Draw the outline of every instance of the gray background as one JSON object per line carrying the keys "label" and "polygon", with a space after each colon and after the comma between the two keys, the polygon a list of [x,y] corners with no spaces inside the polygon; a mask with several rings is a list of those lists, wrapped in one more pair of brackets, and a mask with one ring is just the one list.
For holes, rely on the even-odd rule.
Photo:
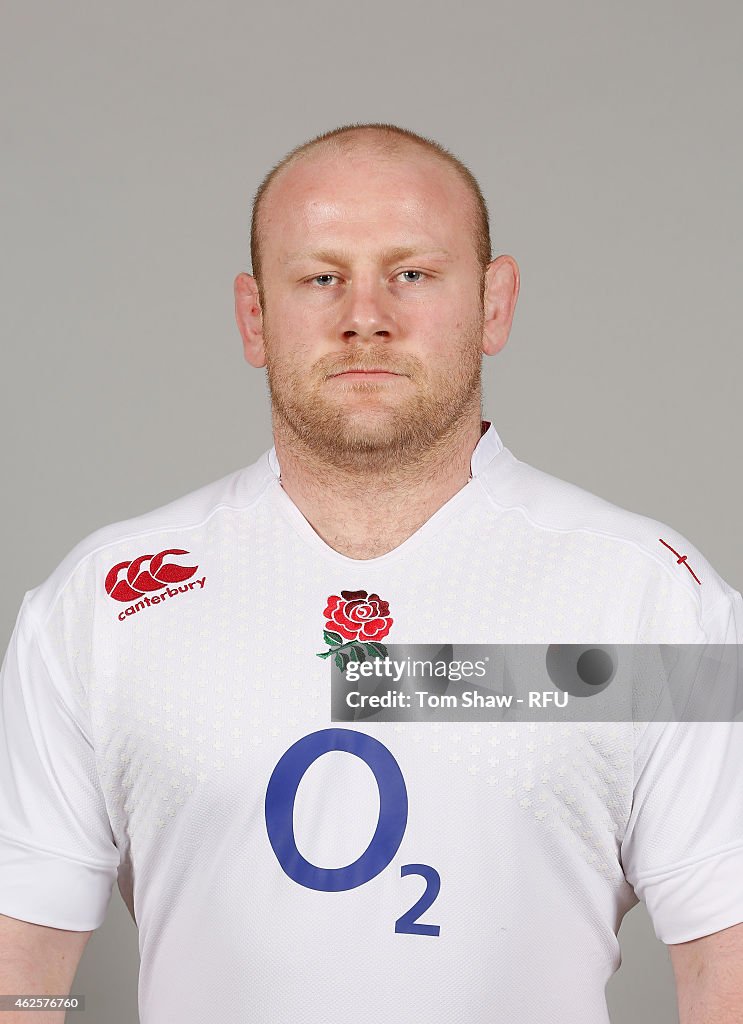
{"label": "gray background", "polygon": [[[406,2],[274,4],[163,2],[37,4],[5,0],[0,33],[3,163],[1,444],[3,559],[0,640],[5,648],[23,593],[41,582],[76,542],[99,526],[142,513],[252,461],[272,443],[264,374],[245,364],[233,313],[232,281],[239,270],[249,270],[249,202],[262,174],[294,144],[350,121],[391,121],[439,140],[467,163],[480,181],[491,211],[494,254],[510,253],[521,267],[521,292],[509,345],[484,363],[485,411],[515,456],[623,506],[661,520],[693,541],[736,590],[743,581],[739,439],[741,224],[741,7],[724,3],[472,3]],[[137,932],[116,888],[106,920],[88,944],[72,991],[86,993],[88,1021],[136,1022]],[[619,931],[624,963],[606,989],[613,1022],[677,1022],[671,962],[640,904]]]}

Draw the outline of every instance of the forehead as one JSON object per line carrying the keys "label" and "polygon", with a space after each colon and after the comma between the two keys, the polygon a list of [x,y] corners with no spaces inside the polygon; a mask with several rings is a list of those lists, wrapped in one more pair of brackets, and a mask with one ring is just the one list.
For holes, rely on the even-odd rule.
{"label": "forehead", "polygon": [[265,254],[278,259],[289,250],[310,243],[328,242],[373,244],[375,239],[403,241],[406,235],[421,243],[438,243],[448,248],[464,250],[472,247],[471,228],[472,195],[455,170],[441,159],[416,148],[392,155],[367,149],[345,151],[322,151],[311,154],[285,167],[276,175],[264,197],[260,218],[261,236]]}

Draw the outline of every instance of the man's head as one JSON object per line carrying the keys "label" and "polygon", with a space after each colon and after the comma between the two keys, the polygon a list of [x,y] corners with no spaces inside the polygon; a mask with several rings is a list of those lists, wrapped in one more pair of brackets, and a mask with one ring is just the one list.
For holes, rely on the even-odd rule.
{"label": "man's head", "polygon": [[[302,445],[325,456],[336,466],[384,468],[437,442],[466,417],[479,418],[481,355],[497,351],[506,342],[518,291],[518,268],[509,256],[491,262],[487,211],[478,185],[468,170],[436,143],[390,125],[349,126],[318,137],[292,151],[267,175],[255,196],[251,241],[254,275],[240,274],[235,281],[236,313],[249,363],[267,367],[274,417]],[[338,376],[345,370],[386,368],[395,375],[368,377]]]}

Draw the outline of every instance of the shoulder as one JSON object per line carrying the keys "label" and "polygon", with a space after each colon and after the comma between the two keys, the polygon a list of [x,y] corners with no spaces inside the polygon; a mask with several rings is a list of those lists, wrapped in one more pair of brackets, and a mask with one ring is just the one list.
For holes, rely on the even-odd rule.
{"label": "shoulder", "polygon": [[43,582],[26,593],[24,600],[29,602],[35,618],[40,624],[47,619],[62,593],[72,588],[84,597],[83,604],[89,606],[92,596],[109,596],[114,585],[127,586],[127,576],[138,570],[146,571],[156,564],[163,570],[163,579],[167,583],[167,561],[178,561],[180,555],[188,555],[195,539],[210,532],[210,543],[220,543],[215,537],[221,527],[219,513],[245,509],[257,503],[274,477],[264,453],[258,460],[162,505],[135,516],[106,524],[85,536],[70,549]]}
{"label": "shoulder", "polygon": [[480,477],[495,515],[511,515],[521,529],[547,537],[558,558],[563,551],[599,573],[614,572],[643,595],[645,606],[674,604],[693,611],[702,628],[716,617],[728,614],[731,605],[740,601],[740,594],[726,582],[695,543],[668,523],[621,506],[583,488],[517,459],[507,448],[503,448]]}

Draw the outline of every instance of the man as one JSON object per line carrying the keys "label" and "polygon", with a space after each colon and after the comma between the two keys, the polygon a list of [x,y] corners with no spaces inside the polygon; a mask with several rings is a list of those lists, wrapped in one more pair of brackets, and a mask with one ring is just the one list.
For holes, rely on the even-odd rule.
{"label": "man", "polygon": [[253,272],[235,280],[236,314],[248,362],[267,369],[275,446],[254,463],[161,508],[100,529],[77,545],[44,583],[25,594],[3,667],[0,769],[0,911],[29,950],[38,926],[76,956],[59,977],[71,981],[84,938],[102,923],[115,878],[139,929],[141,1024],[221,1022],[510,1022],[516,1024],[597,1024],[608,1021],[604,987],[621,962],[616,934],[625,912],[643,898],[674,962],[682,1024],[728,1023],[743,1017],[743,758],[735,723],[330,723],[327,654],[339,643],[737,643],[743,636],[743,601],[684,536],[516,460],[481,413],[480,357],[497,353],[507,341],[519,288],[518,265],[506,254],[491,261],[487,213],[474,177],[441,146],[391,125],[355,125],[324,134],[287,155],[257,191],[251,240]]}

